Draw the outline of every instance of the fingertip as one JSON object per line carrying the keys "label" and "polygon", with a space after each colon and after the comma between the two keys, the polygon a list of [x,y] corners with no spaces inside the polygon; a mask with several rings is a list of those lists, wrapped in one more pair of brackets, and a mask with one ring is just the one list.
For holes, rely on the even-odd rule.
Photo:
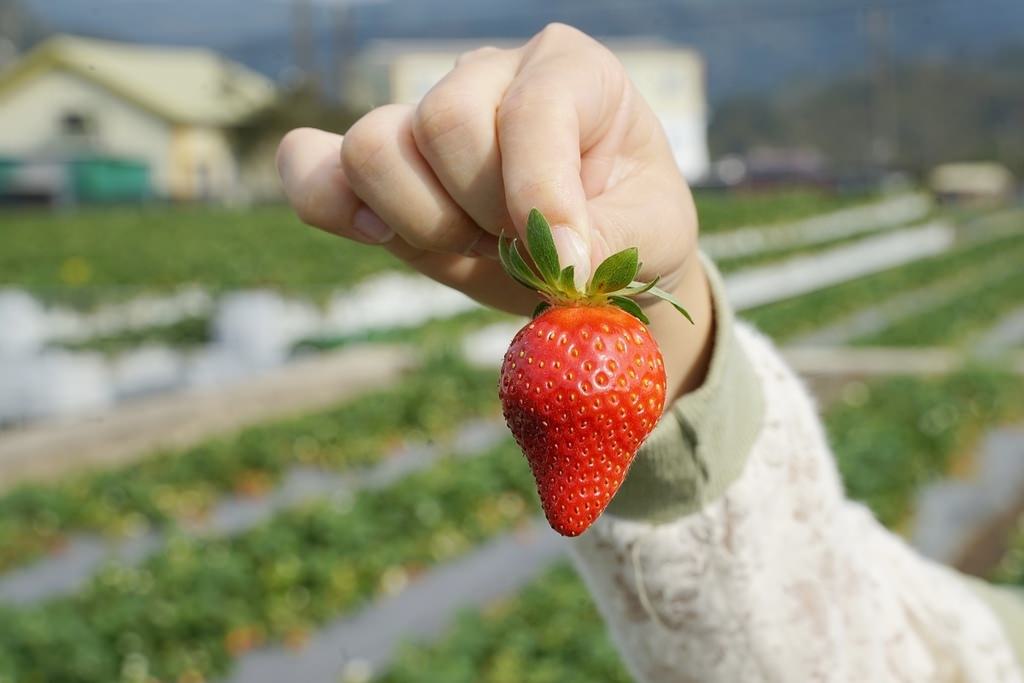
{"label": "fingertip", "polygon": [[284,135],[278,145],[275,156],[275,164],[283,184],[294,178],[296,168],[302,166],[303,159],[314,159],[319,160],[323,155],[325,149],[336,151],[341,149],[342,136],[318,129],[307,127],[300,127],[289,131]]}
{"label": "fingertip", "polygon": [[574,281],[578,289],[583,289],[591,276],[591,252],[589,244],[576,228],[565,225],[554,225],[552,229],[552,235],[562,268],[572,265],[574,269]]}

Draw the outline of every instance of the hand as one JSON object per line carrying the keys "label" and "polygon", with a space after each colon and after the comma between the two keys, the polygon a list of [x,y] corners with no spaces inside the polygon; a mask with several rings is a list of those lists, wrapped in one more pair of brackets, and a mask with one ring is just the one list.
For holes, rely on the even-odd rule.
{"label": "hand", "polygon": [[706,280],[696,253],[697,220],[692,198],[678,168],[658,119],[630,82],[620,62],[602,45],[571,27],[550,25],[517,50],[484,48],[460,55],[453,70],[416,105],[390,105],[375,109],[356,122],[344,137],[312,129],[296,129],[283,138],[278,153],[278,167],[288,199],[304,222],[358,242],[380,244],[421,272],[488,305],[526,315],[536,305],[537,296],[513,283],[497,263],[497,235],[523,232],[529,211],[536,206],[549,219],[562,265],[572,264],[581,283],[606,256],[630,246],[638,246],[645,280],[661,275],[661,286],[677,296],[698,322],[693,327],[665,302],[642,301],[666,360],[671,398],[700,384],[710,351],[712,316]]}

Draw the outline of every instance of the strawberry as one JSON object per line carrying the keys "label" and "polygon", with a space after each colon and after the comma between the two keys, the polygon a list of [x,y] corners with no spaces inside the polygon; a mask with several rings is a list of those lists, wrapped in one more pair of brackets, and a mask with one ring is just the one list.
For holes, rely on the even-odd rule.
{"label": "strawberry", "polygon": [[577,536],[586,530],[604,510],[621,485],[641,444],[659,420],[665,404],[666,378],[662,354],[646,326],[650,322],[630,296],[646,292],[667,300],[689,319],[689,315],[671,295],[656,287],[657,279],[647,284],[635,281],[640,265],[636,247],[615,253],[599,265],[582,292],[575,288],[573,266],[561,269],[548,223],[538,210],[532,210],[527,223],[527,248],[536,268],[532,270],[518,250],[518,240],[501,239],[499,252],[503,267],[515,280],[539,293],[542,298],[531,321],[516,334],[502,363],[499,390],[505,421],[529,463],[548,522],[560,535]]}

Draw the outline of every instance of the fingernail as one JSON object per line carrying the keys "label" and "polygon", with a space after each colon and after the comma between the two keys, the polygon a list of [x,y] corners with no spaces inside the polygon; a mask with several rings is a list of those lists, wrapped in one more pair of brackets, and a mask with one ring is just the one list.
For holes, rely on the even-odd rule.
{"label": "fingernail", "polygon": [[393,238],[395,233],[370,209],[366,207],[361,207],[354,214],[352,223],[352,227],[367,239],[375,243],[384,243],[389,241]]}
{"label": "fingernail", "polygon": [[571,228],[564,226],[553,226],[552,235],[559,257],[560,262],[563,268],[569,265],[574,265],[574,280],[578,289],[582,289],[586,284],[590,276],[591,261],[589,248],[577,232]]}

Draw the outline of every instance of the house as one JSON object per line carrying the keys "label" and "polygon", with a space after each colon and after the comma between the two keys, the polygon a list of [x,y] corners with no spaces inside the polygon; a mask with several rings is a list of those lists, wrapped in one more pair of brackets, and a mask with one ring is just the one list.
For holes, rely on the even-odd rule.
{"label": "house", "polygon": [[[683,174],[692,182],[708,174],[710,166],[707,137],[708,117],[704,63],[697,51],[656,39],[611,39],[602,42],[619,57],[633,81],[661,120]],[[458,54],[483,45],[510,47],[519,44],[504,40],[475,39],[471,41],[454,40],[434,41],[400,40],[381,40],[372,42],[356,57],[343,85],[346,102],[355,109],[367,109],[387,103],[415,103],[452,68]]]}
{"label": "house", "polygon": [[19,183],[65,192],[85,189],[103,196],[125,194],[184,200],[229,198],[238,190],[239,165],[231,147],[231,127],[274,99],[274,86],[268,79],[205,49],[137,45],[58,35],[44,42],[0,73],[0,159],[8,185]]}
{"label": "house", "polygon": [[989,161],[977,161],[975,162],[952,162],[939,165],[932,169],[928,179],[929,188],[940,202],[954,204],[998,205],[1011,201],[1016,191],[1016,181],[1011,171],[1001,164]]}

